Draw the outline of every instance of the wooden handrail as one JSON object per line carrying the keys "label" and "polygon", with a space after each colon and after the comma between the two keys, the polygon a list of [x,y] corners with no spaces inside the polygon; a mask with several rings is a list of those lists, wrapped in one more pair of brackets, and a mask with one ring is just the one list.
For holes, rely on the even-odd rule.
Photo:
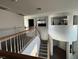
{"label": "wooden handrail", "polygon": [[0,57],[5,57],[11,59],[43,59],[39,57],[30,56],[21,54],[9,52],[3,51],[0,50]]}
{"label": "wooden handrail", "polygon": [[13,34],[1,37],[0,36],[0,40],[1,40],[5,39],[6,41],[6,37],[7,38],[18,35],[27,31],[29,31],[35,28],[31,28],[28,30],[26,30]]}

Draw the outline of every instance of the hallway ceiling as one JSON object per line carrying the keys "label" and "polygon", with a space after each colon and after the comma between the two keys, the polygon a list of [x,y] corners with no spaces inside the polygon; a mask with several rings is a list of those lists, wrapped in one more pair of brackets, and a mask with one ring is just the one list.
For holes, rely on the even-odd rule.
{"label": "hallway ceiling", "polygon": [[[56,12],[56,11],[62,11],[62,10],[74,10],[74,9],[77,9],[78,6],[77,6],[78,3],[77,0],[0,0],[0,6],[6,7],[5,8],[9,8],[6,10],[11,11],[19,14],[24,14],[24,15],[33,15],[33,14],[44,13],[44,12],[54,12],[55,11]],[[37,9],[40,9],[40,10],[37,10]],[[41,9],[40,8],[41,8]]]}

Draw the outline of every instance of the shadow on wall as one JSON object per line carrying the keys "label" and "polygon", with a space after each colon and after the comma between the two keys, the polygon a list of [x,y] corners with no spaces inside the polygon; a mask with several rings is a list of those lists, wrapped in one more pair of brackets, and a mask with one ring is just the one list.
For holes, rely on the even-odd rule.
{"label": "shadow on wall", "polygon": [[56,46],[66,51],[67,45],[66,47],[67,42],[60,41],[53,39],[53,46]]}

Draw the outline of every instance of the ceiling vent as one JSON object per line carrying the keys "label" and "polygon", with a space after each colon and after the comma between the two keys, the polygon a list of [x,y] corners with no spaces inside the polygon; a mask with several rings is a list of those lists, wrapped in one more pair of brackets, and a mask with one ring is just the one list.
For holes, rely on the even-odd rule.
{"label": "ceiling vent", "polygon": [[5,10],[9,9],[1,6],[0,6],[0,9]]}

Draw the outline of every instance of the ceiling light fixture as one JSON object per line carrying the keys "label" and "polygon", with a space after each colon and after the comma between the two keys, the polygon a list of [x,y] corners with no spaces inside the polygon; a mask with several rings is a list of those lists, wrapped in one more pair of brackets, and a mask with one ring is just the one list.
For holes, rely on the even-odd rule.
{"label": "ceiling light fixture", "polygon": [[43,9],[41,8],[36,8],[36,10],[40,11],[41,10]]}
{"label": "ceiling light fixture", "polygon": [[5,10],[9,9],[2,6],[0,6],[0,9]]}
{"label": "ceiling light fixture", "polygon": [[10,0],[14,2],[18,2],[18,0]]}
{"label": "ceiling light fixture", "polygon": [[18,15],[25,16],[23,14],[19,13]]}

